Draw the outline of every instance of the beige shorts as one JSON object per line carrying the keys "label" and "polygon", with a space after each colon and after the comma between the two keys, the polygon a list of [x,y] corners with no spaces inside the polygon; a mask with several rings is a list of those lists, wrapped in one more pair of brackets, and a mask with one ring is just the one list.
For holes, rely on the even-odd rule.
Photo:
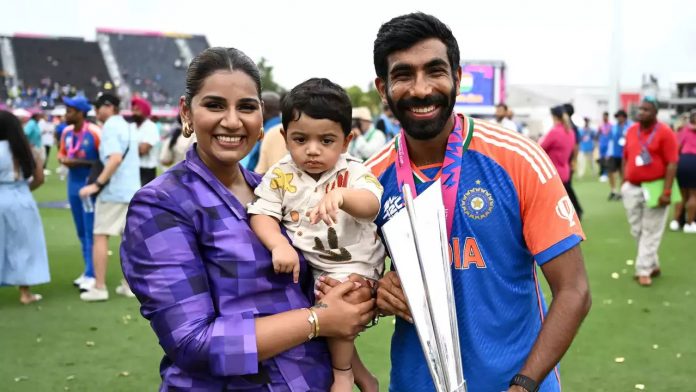
{"label": "beige shorts", "polygon": [[97,199],[95,206],[95,214],[93,234],[97,235],[120,236],[122,235],[125,227],[128,204],[124,203],[108,202]]}

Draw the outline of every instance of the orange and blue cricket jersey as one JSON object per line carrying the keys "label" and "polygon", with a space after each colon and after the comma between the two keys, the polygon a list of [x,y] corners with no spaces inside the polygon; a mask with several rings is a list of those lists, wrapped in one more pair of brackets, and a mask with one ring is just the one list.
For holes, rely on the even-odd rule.
{"label": "orange and blue cricket jersey", "polygon": [[[585,238],[579,221],[556,171],[548,157],[536,143],[517,133],[486,122],[462,116],[464,148],[452,228],[449,241],[452,277],[464,373],[470,391],[507,391],[510,379],[521,370],[541,328],[546,312],[546,306],[539,283],[537,268],[577,245]],[[414,326],[397,317],[391,348],[391,391],[435,391]],[[404,206],[398,186],[395,161],[397,152],[392,141],[365,163],[383,184],[382,209],[375,222],[380,227]],[[422,192],[440,176],[440,165],[421,167],[412,166],[417,192]],[[559,369],[557,365],[541,384],[540,391],[560,391]]]}

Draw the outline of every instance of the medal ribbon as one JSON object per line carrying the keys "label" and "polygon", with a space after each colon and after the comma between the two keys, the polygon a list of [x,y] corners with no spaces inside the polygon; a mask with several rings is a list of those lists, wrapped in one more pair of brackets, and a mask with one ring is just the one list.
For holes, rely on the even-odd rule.
{"label": "medal ribbon", "polygon": [[[463,154],[470,142],[473,132],[473,121],[466,119],[469,125],[465,141],[462,132],[463,128],[462,119],[459,115],[455,115],[455,123],[453,131],[449,134],[444,160],[442,166],[441,182],[446,218],[448,236],[451,236],[451,232],[458,188],[460,178],[462,159]],[[414,179],[414,175],[409,157],[405,134],[403,127],[396,137],[395,144],[397,152],[396,167],[397,182],[399,187],[399,191],[402,192],[403,185],[407,184],[415,198],[417,194]]]}

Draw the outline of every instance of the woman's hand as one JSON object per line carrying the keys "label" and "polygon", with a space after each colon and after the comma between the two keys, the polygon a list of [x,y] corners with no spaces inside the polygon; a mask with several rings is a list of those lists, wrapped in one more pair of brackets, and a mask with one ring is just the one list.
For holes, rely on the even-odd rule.
{"label": "woman's hand", "polygon": [[344,201],[343,196],[343,190],[346,188],[336,188],[325,195],[316,207],[314,207],[310,212],[310,221],[312,225],[322,221],[329,226],[333,225],[337,221],[338,213],[342,206]]}
{"label": "woman's hand", "polygon": [[272,261],[275,273],[292,273],[294,283],[298,283],[299,279],[300,268],[299,257],[296,250],[287,242],[273,248],[272,253]]}
{"label": "woman's hand", "polygon": [[[370,299],[375,297],[374,289],[376,285],[376,282],[366,279],[362,276],[357,274],[351,274],[347,280],[360,284],[343,296],[348,303],[357,304],[367,301]],[[332,288],[341,284],[341,281],[322,275],[316,285],[315,295],[317,300],[321,300]]]}
{"label": "woman's hand", "polygon": [[366,325],[374,318],[375,311],[374,309],[375,303],[374,299],[369,299],[361,303],[356,304],[352,304],[343,297],[350,292],[360,287],[360,284],[352,281],[346,281],[332,288],[314,307],[318,319],[320,336],[335,337],[353,339],[359,333],[365,330]]}

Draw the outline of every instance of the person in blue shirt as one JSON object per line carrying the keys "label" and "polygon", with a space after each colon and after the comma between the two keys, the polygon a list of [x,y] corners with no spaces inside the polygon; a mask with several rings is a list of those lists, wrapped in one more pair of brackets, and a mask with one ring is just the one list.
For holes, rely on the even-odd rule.
{"label": "person in blue shirt", "polygon": [[[394,139],[365,163],[383,186],[382,209],[375,222],[380,228],[404,206],[400,183],[408,184],[417,195],[430,186],[442,186],[446,211],[452,282],[451,303],[455,306],[464,375],[469,391],[560,392],[558,362],[569,347],[591,304],[587,278],[579,245],[584,236],[579,219],[559,177],[548,157],[538,145],[515,131],[453,112],[461,76],[458,44],[450,29],[435,17],[420,12],[395,18],[381,26],[374,45],[374,60],[377,89],[403,127]],[[435,390],[401,285],[399,271],[388,271],[377,285],[377,306],[382,314],[397,316],[391,347],[390,392],[429,392]],[[540,267],[554,294],[548,313],[542,296],[538,273]],[[337,283],[325,279],[319,290]]]}
{"label": "person in blue shirt", "polygon": [[594,164],[594,157],[595,143],[597,131],[590,127],[590,119],[586,116],[584,119],[584,126],[579,129],[579,149],[580,155],[578,161],[578,177],[583,178],[589,165],[590,172],[594,172],[595,169]]}
{"label": "person in blue shirt", "polygon": [[86,290],[94,284],[94,276],[92,254],[94,211],[85,211],[83,202],[79,195],[79,191],[86,183],[93,163],[99,159],[100,130],[98,126],[90,123],[86,120],[87,114],[92,108],[89,102],[84,96],[77,96],[72,98],[64,97],[63,101],[67,108],[65,118],[68,125],[62,133],[58,157],[58,161],[68,168],[67,194],[78,237],[81,243],[84,263],[84,272],[72,282],[82,290]]}
{"label": "person in blue shirt", "polygon": [[625,144],[625,135],[628,128],[631,125],[628,121],[628,114],[622,109],[616,112],[614,117],[618,121],[612,125],[607,148],[607,170],[610,188],[610,193],[607,200],[621,200],[621,195],[619,188],[622,182],[617,176],[621,176],[622,165],[623,161],[623,148]]}
{"label": "person in blue shirt", "polygon": [[[99,155],[104,167],[94,183],[84,186],[80,191],[80,196],[84,198],[98,194],[94,209],[94,246],[93,253],[95,276],[95,284],[79,296],[84,301],[105,301],[110,297],[106,285],[106,276],[108,257],[108,243],[109,237],[122,235],[125,225],[127,211],[129,202],[140,187],[140,160],[138,154],[139,135],[128,123],[119,112],[120,98],[110,93],[102,93],[95,103],[97,119],[103,123],[101,144],[99,150]],[[115,293],[129,297],[134,296],[126,282],[122,281],[121,285],[116,288]]]}
{"label": "person in blue shirt", "polygon": [[30,144],[32,148],[38,151],[42,150],[43,146],[41,140],[41,129],[38,123],[39,113],[33,113],[27,123],[24,126],[24,131]]}

